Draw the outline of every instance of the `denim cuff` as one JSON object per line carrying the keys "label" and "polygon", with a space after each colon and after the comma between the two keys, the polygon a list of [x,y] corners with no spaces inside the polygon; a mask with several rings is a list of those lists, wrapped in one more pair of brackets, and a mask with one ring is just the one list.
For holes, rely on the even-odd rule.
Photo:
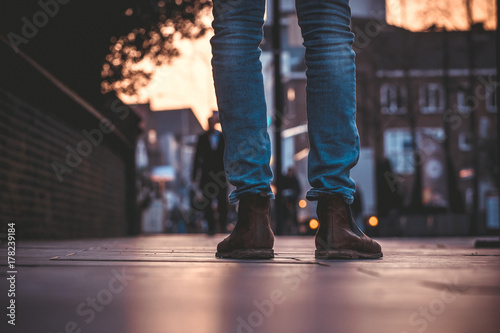
{"label": "denim cuff", "polygon": [[347,194],[337,190],[327,190],[311,189],[307,192],[306,197],[306,199],[312,201],[317,201],[321,196],[326,195],[337,195],[343,197],[344,201],[348,204],[350,205],[354,202],[354,198],[352,194]]}
{"label": "denim cuff", "polygon": [[275,199],[274,193],[269,188],[268,192],[262,191],[251,191],[251,190],[239,192],[238,194],[237,190],[236,190],[231,193],[229,197],[229,203],[234,205],[238,203],[239,199],[244,196],[250,194],[255,194],[259,193],[263,196],[267,196],[271,199]]}

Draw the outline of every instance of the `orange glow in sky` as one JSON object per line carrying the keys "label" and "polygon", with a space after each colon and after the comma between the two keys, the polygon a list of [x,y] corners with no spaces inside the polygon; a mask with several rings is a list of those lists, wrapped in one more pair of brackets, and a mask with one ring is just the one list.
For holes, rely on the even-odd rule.
{"label": "orange glow in sky", "polygon": [[[196,117],[203,127],[207,128],[208,122],[207,120],[217,108],[211,68],[211,49],[209,41],[213,33],[207,31],[207,35],[197,40],[181,40],[176,42],[176,46],[180,49],[181,55],[173,60],[171,64],[161,66],[154,70],[154,76],[148,87],[139,91],[138,96],[132,96],[120,95],[120,98],[127,104],[150,102],[150,106],[153,111],[162,110],[173,110],[178,109],[191,108]],[[149,68],[152,64],[145,60],[144,66]]]}
{"label": "orange glow in sky", "polygon": [[[389,24],[405,28],[412,31],[421,31],[433,25],[444,27],[448,30],[468,30],[469,26],[467,17],[468,17],[464,0],[386,0],[386,17]],[[484,22],[486,30],[492,30],[496,29],[496,0],[472,0],[472,16],[474,22]]]}

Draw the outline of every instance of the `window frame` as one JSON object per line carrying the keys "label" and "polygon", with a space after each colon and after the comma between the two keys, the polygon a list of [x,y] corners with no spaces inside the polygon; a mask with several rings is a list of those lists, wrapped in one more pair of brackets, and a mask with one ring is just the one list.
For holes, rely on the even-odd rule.
{"label": "window frame", "polygon": [[[445,98],[445,94],[443,85],[439,83],[431,82],[432,83],[421,84],[419,90],[419,102],[420,112],[423,114],[440,114],[444,112]],[[436,100],[436,92],[438,97]]]}
{"label": "window frame", "polygon": [[[398,85],[394,83],[385,83],[380,86],[380,97],[381,113],[385,115],[399,115],[407,113],[407,107],[406,105],[407,101],[407,93],[405,87]],[[397,102],[399,98],[400,103]]]}

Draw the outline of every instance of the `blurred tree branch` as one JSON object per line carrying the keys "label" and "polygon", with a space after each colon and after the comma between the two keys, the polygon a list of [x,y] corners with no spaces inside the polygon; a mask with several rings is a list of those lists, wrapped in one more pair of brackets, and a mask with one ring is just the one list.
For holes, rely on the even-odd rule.
{"label": "blurred tree branch", "polygon": [[[133,21],[136,27],[126,35],[111,38],[110,53],[106,56],[101,73],[102,80],[101,89],[102,93],[113,91],[131,96],[136,94],[138,90],[147,86],[152,78],[154,67],[167,64],[180,55],[180,51],[174,46],[174,41],[182,39],[197,39],[204,35],[210,27],[206,19],[206,15],[212,6],[211,1],[207,0],[147,0],[138,2],[133,6],[127,9],[123,14]],[[149,68],[137,65],[144,60],[149,60],[153,66]]]}

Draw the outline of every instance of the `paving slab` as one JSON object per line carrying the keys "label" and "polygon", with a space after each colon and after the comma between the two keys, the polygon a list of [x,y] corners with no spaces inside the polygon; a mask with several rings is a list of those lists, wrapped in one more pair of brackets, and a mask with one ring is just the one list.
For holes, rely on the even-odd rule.
{"label": "paving slab", "polygon": [[9,289],[6,246],[0,247],[0,304],[3,310],[0,332],[112,332],[121,333],[192,332],[201,333],[238,332],[242,333],[259,332],[341,332],[394,332],[398,333],[423,332],[500,332],[500,249],[474,249],[474,238],[380,239],[385,256],[379,260],[318,260],[314,258],[313,237],[277,237],[275,244],[276,259],[270,260],[232,260],[215,258],[215,246],[225,235],[154,235],[129,238],[95,239],[56,241],[18,241],[16,251],[15,282],[16,326],[7,324],[6,308],[10,299],[7,294]]}

